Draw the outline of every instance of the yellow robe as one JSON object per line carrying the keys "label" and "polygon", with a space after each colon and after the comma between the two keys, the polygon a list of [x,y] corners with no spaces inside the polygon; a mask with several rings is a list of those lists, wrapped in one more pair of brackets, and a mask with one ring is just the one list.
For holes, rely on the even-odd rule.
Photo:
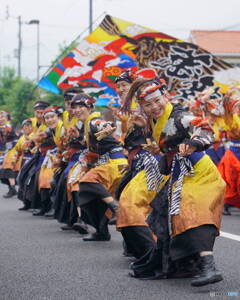
{"label": "yellow robe", "polygon": [[[76,163],[69,171],[68,175],[67,184],[67,198],[69,202],[72,200],[72,192],[74,191],[78,191],[79,189],[79,185],[77,181],[77,183],[69,184],[68,181],[74,171],[75,167],[76,169]],[[75,117],[71,118],[71,120],[69,120],[69,115],[68,111],[64,111],[63,116],[63,123],[64,127],[66,130],[65,135],[67,135],[67,133],[68,129],[74,126],[78,121],[79,120]],[[67,136],[64,137],[67,139]]]}
{"label": "yellow robe", "polygon": [[[102,184],[108,192],[114,196],[115,190],[120,183],[121,179],[123,175],[120,170],[120,166],[125,165],[127,165],[127,159],[123,158],[119,158],[115,159],[109,159],[107,163],[93,168],[88,171],[80,180],[80,182],[83,182],[98,183]],[[93,118],[100,117],[100,113],[96,112],[90,115],[85,122],[84,126],[86,140],[88,147],[89,145],[89,123]]]}
{"label": "yellow robe", "polygon": [[33,129],[33,133],[36,133],[40,131],[44,131],[46,128],[46,124],[42,123],[38,128],[37,125],[37,119],[34,117],[32,118],[31,119]]}
{"label": "yellow robe", "polygon": [[63,124],[64,128],[68,129],[69,128],[75,125],[78,121],[79,120],[75,117],[71,118],[70,120],[68,111],[64,111],[63,116]]}
{"label": "yellow robe", "polygon": [[[145,220],[147,216],[151,210],[150,204],[157,192],[156,190],[148,190],[147,186],[146,177],[146,173],[144,169],[134,176],[134,178],[130,180],[124,188],[121,194],[119,201],[119,208],[117,218],[117,228],[119,229],[123,227],[134,226],[148,226]],[[125,136],[127,133],[125,131]]]}
{"label": "yellow robe", "polygon": [[127,184],[121,194],[119,201],[119,208],[117,218],[117,228],[119,229],[123,227],[132,226],[148,226],[145,220],[147,216],[151,210],[150,204],[156,194],[156,190],[149,191],[147,187],[146,174],[145,170],[142,170]]}
{"label": "yellow robe", "polygon": [[[193,167],[195,174],[193,177],[184,176],[181,194],[180,213],[171,217],[172,233],[172,237],[182,233],[192,228],[207,224],[212,224],[219,230],[221,224],[222,212],[224,201],[225,187],[225,183],[216,167],[208,155],[204,155]],[[161,135],[164,127],[171,113],[172,109],[171,104],[168,104],[164,113],[157,121],[155,124],[151,123],[152,126],[153,136],[158,145],[160,143]],[[175,185],[173,185],[172,191],[173,193]]]}
{"label": "yellow robe", "polygon": [[12,163],[14,171],[19,171],[21,168],[24,156],[25,147],[24,145],[26,141],[26,138],[32,139],[30,138],[33,137],[34,134],[32,133],[27,137],[24,135],[23,135],[19,138],[17,143],[14,148],[14,154]]}
{"label": "yellow robe", "polygon": [[[40,189],[45,188],[50,189],[51,187],[51,182],[53,178],[54,174],[55,168],[51,167],[47,167],[43,166],[41,168],[38,180],[38,188],[40,192]],[[56,128],[55,133],[53,136],[54,141],[56,145],[59,149],[62,147],[62,138],[61,134],[63,126],[63,122],[60,120],[59,120]]]}

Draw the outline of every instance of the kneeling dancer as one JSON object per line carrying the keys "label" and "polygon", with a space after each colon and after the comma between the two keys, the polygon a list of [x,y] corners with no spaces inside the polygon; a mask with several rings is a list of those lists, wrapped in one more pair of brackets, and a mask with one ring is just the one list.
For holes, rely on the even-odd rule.
{"label": "kneeling dancer", "polygon": [[151,203],[153,209],[148,218],[149,226],[158,238],[157,247],[153,249],[138,261],[132,265],[133,272],[132,276],[145,279],[152,279],[178,276],[177,271],[182,271],[182,278],[187,268],[187,263],[194,257],[198,256],[200,263],[200,269],[197,275],[190,283],[194,286],[200,286],[223,280],[221,273],[216,269],[213,254],[213,248],[216,236],[219,235],[225,190],[225,183],[211,159],[201,151],[209,147],[212,141],[212,132],[207,122],[203,122],[202,118],[197,118],[188,112],[184,111],[180,105],[173,105],[169,103],[166,95],[164,83],[160,80],[148,80],[138,79],[133,84],[127,96],[131,99],[135,96],[139,103],[142,112],[148,119],[153,137],[159,148],[164,155],[161,159],[159,166],[162,174],[169,174],[169,180]]}

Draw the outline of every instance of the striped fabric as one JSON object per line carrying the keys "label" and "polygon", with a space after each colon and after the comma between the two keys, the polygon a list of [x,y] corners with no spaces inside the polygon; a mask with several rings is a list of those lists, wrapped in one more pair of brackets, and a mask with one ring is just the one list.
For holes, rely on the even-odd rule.
{"label": "striped fabric", "polygon": [[235,142],[231,141],[227,143],[226,142],[225,147],[226,149],[230,149],[232,147],[240,147],[240,141],[233,141]]}
{"label": "striped fabric", "polygon": [[46,154],[42,164],[41,167],[42,168],[51,168],[53,167],[53,163],[51,157],[52,155],[56,155],[57,153],[57,148],[53,148],[55,149],[48,150]]}
{"label": "striped fabric", "polygon": [[118,152],[123,151],[123,147],[115,147],[117,148],[113,148],[111,151],[104,154],[99,157],[96,163],[94,163],[94,167],[99,166],[105,164],[109,161],[111,153],[112,154]]}
{"label": "striped fabric", "polygon": [[146,178],[148,190],[155,190],[159,191],[160,189],[160,183],[164,181],[164,176],[160,173],[157,159],[150,153],[147,151],[145,152],[136,154],[136,155],[133,160],[137,160],[136,169],[137,173],[138,172],[144,169],[146,173]]}
{"label": "striped fabric", "polygon": [[5,153],[0,151],[0,166],[2,164],[4,159],[4,155]]}
{"label": "striped fabric", "polygon": [[78,158],[78,162],[75,163],[73,167],[74,168],[72,173],[71,174],[71,175],[68,180],[68,183],[71,184],[75,181],[78,175],[81,171],[81,169],[83,165],[83,160],[85,155],[87,155],[88,151],[89,150],[85,149],[83,150],[79,150],[78,154],[79,153],[80,153]]}
{"label": "striped fabric", "polygon": [[[190,176],[190,177],[194,176],[194,170],[192,164],[192,162],[186,157],[182,156],[178,153],[176,153],[173,160],[172,164],[171,173],[172,174],[168,192],[169,206],[169,214],[172,215],[178,215],[180,211],[180,206],[181,194],[184,176]],[[176,166],[176,162],[179,162],[180,172],[177,179],[176,185],[172,194],[173,176]]]}
{"label": "striped fabric", "polygon": [[71,175],[68,180],[68,183],[71,184],[75,181],[78,175],[81,171],[82,166],[81,163],[77,162],[73,167],[74,167],[74,169]]}

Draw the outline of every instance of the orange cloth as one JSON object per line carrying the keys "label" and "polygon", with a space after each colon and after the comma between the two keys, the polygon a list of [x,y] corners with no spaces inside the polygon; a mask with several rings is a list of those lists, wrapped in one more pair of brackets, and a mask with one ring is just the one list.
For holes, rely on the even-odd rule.
{"label": "orange cloth", "polygon": [[127,159],[123,158],[118,158],[120,159],[109,159],[108,163],[93,168],[89,171],[80,179],[80,183],[83,182],[98,183],[102,184],[109,193],[114,196],[115,192],[115,190],[120,183],[121,179],[123,175],[120,171],[119,165],[127,165]]}
{"label": "orange cloth", "polygon": [[54,169],[52,168],[41,168],[38,180],[38,187],[39,191],[43,188],[51,189],[51,185],[50,184],[53,178],[54,174]]}
{"label": "orange cloth", "polygon": [[[74,171],[77,166],[77,164],[75,164],[69,171],[67,179],[67,198],[68,202],[72,201],[72,192],[78,192],[79,190],[79,184],[78,180],[81,178],[75,177],[77,178],[73,181],[75,182],[69,183],[69,179],[72,175]],[[80,175],[80,171],[78,175],[79,177]]]}
{"label": "orange cloth", "polygon": [[224,199],[226,185],[219,172],[209,156],[205,155],[193,166],[195,175],[191,177],[187,176],[184,177],[181,195],[180,214],[172,216],[172,236],[175,236],[184,232],[192,228],[198,227],[205,224],[210,224],[215,225],[218,230],[220,229]]}
{"label": "orange cloth", "polygon": [[7,152],[7,153],[4,158],[2,166],[2,169],[10,169],[15,170],[16,158],[17,153],[15,149],[16,148],[14,148]]}
{"label": "orange cloth", "polygon": [[229,150],[227,150],[224,156],[221,160],[218,166],[218,168],[222,176],[226,183],[226,187],[225,202],[227,204],[233,205],[236,207],[240,208],[240,162],[236,156]]}
{"label": "orange cloth", "polygon": [[156,191],[148,191],[147,187],[146,178],[146,174],[145,170],[142,170],[127,184],[121,194],[119,202],[119,208],[117,218],[117,228],[125,227],[130,226],[148,226],[145,220],[147,216],[151,210],[150,204],[156,194]]}

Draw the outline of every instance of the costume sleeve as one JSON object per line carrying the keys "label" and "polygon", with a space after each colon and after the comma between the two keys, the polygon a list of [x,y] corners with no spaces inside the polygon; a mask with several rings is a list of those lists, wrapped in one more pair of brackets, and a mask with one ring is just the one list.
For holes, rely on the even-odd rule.
{"label": "costume sleeve", "polygon": [[91,122],[91,128],[94,133],[100,132],[101,131],[109,125],[113,127],[114,127],[114,126],[113,122],[107,121],[100,119],[93,119]]}
{"label": "costume sleeve", "polygon": [[83,145],[86,145],[86,140],[84,134],[84,126],[83,122],[79,121],[75,124],[75,126],[77,129],[79,133],[79,137],[77,138],[79,143]]}
{"label": "costume sleeve", "polygon": [[15,150],[18,152],[22,152],[23,151],[22,146],[22,139],[20,138],[19,137],[18,141],[15,146]]}
{"label": "costume sleeve", "polygon": [[64,151],[64,139],[66,131],[64,126],[62,126],[60,130],[59,142],[57,138],[57,140],[54,140],[55,144],[56,144],[57,152],[58,153],[60,154],[61,153]]}
{"label": "costume sleeve", "polygon": [[24,148],[25,144],[24,143],[25,141],[23,136],[21,136],[18,140],[14,148],[19,156],[20,155],[25,151],[23,150],[27,150]]}
{"label": "costume sleeve", "polygon": [[18,138],[12,126],[10,125],[12,124],[7,124],[6,127],[6,150],[8,151],[12,149],[16,145]]}
{"label": "costume sleeve", "polygon": [[103,134],[100,138],[96,137],[96,133],[101,132],[105,127],[109,125],[112,127],[112,123],[98,118],[91,120],[89,128],[89,143],[88,147],[91,152],[97,153],[100,155],[102,155],[110,151],[115,147],[121,146],[120,145],[120,143],[116,139],[112,133],[107,134],[107,135]]}
{"label": "costume sleeve", "polygon": [[196,117],[190,114],[185,114],[180,118],[180,122],[183,128],[187,133],[188,137],[184,139],[183,143],[188,144],[197,148],[196,152],[197,151],[201,151],[205,150],[213,143],[214,139],[214,135],[213,131],[210,126],[208,121],[205,117],[205,119],[198,117]]}

